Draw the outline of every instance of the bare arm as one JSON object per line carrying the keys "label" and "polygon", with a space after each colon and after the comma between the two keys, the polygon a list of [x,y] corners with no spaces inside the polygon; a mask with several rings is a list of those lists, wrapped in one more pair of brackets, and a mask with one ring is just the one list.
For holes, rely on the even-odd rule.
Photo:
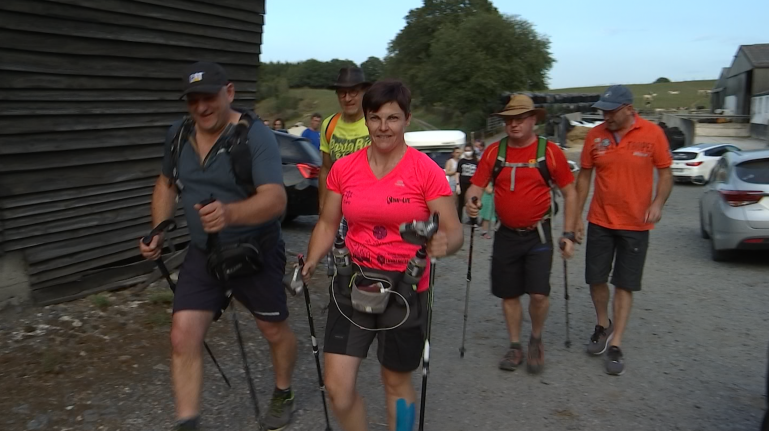
{"label": "bare arm", "polygon": [[318,263],[332,246],[342,218],[342,195],[334,192],[327,192],[323,207],[323,211],[320,215],[319,219],[314,228],[309,242],[307,256],[303,273],[307,282]]}
{"label": "bare arm", "polygon": [[[175,212],[177,192],[175,186],[171,185],[168,178],[161,174],[156,181],[153,193],[151,205],[152,227],[156,226],[162,221],[173,218]],[[149,245],[145,245],[140,239],[139,243],[140,251],[145,258],[154,260],[160,257],[162,246],[162,234],[153,238]]]}
{"label": "bare arm", "polygon": [[578,195],[576,187],[573,182],[560,189],[563,195],[565,208],[564,211],[564,217],[563,226],[564,232],[575,232],[576,222],[578,218],[576,214],[578,200]]}
{"label": "bare arm", "polygon": [[[439,232],[445,235],[446,242],[445,246],[446,248],[442,255],[450,255],[455,253],[462,247],[464,239],[464,233],[458,217],[453,197],[444,196],[427,202],[428,207],[431,213],[438,213],[439,217]],[[440,251],[436,252],[428,248],[428,255],[436,257],[442,257]],[[431,247],[436,244],[430,244]]]}
{"label": "bare arm", "polygon": [[319,214],[323,212],[323,209],[325,200],[325,196],[327,193],[327,185],[326,183],[328,175],[333,163],[332,162],[329,153],[321,152],[323,161],[320,169],[319,178],[318,190],[319,196]]}
{"label": "bare arm", "polygon": [[670,168],[665,168],[663,169],[658,169],[658,180],[656,193],[654,203],[660,206],[660,209],[665,204],[671,193],[673,186],[673,179],[672,172]]}
{"label": "bare arm", "polygon": [[256,194],[242,201],[230,203],[226,205],[226,224],[232,226],[237,226],[258,225],[280,217],[286,208],[287,198],[283,184],[265,184],[257,187]]}

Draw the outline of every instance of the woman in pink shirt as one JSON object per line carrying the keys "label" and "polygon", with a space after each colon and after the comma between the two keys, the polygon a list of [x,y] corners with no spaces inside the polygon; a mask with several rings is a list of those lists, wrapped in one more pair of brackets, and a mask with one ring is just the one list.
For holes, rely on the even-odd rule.
{"label": "woman in pink shirt", "polygon": [[[430,258],[439,258],[456,252],[463,244],[463,231],[455,210],[454,197],[442,169],[426,155],[405,144],[404,133],[410,122],[410,91],[399,81],[376,82],[364,95],[363,108],[372,143],[370,147],[358,151],[336,162],[329,173],[323,211],[311,237],[303,276],[308,282],[318,263],[332,247],[342,215],[346,219],[349,228],[345,241],[351,255],[355,272],[353,284],[360,286],[359,281],[374,278],[397,280],[420,248],[402,240],[398,229],[402,223],[426,220],[434,213],[439,213],[439,229],[427,244],[427,253]],[[391,294],[383,313],[372,314],[354,309],[350,297],[352,285],[335,278],[328,313],[324,346],[325,380],[334,413],[346,431],[360,431],[368,429],[364,403],[355,388],[358,369],[374,338],[378,339],[377,355],[381,365],[391,429],[395,428],[396,400],[405,399],[408,406],[415,402],[416,394],[411,381],[411,373],[419,367],[425,339],[428,301],[428,265],[407,308],[396,294]]]}

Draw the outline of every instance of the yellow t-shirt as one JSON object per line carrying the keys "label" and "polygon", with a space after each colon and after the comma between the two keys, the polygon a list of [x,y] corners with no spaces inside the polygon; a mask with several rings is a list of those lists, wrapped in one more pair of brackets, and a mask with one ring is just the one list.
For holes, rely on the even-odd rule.
{"label": "yellow t-shirt", "polygon": [[368,130],[365,124],[365,117],[353,123],[348,123],[344,121],[342,117],[339,118],[333,131],[330,142],[326,140],[326,133],[328,125],[335,114],[325,119],[322,124],[320,130],[320,151],[330,154],[332,162],[370,145],[371,141]]}

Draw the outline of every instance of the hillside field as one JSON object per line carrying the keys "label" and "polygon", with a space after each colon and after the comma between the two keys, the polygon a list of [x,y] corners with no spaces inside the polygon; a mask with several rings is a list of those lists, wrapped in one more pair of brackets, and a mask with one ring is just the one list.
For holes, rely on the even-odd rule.
{"label": "hillside field", "polygon": [[[631,84],[627,86],[633,93],[635,99],[634,104],[638,109],[645,108],[643,95],[648,94],[657,94],[652,103],[651,109],[668,109],[687,108],[692,109],[699,105],[708,108],[710,107],[710,95],[698,95],[698,90],[712,90],[715,84],[716,80],[699,80],[697,81],[686,81],[657,84]],[[583,87],[547,90],[548,93],[602,93],[609,85],[604,86]],[[669,94],[668,91],[678,91],[680,94]]]}
{"label": "hillside field", "polygon": [[[330,89],[289,89],[288,99],[294,99],[293,107],[285,107],[286,102],[270,98],[256,104],[255,111],[262,117],[271,121],[278,116],[282,116],[287,127],[291,127],[295,122],[301,121],[308,126],[311,114],[318,111],[325,117],[332,114],[338,110],[338,105],[335,93]],[[687,81],[658,84],[634,84],[628,85],[635,97],[635,104],[640,110],[644,108],[643,94],[657,94],[651,106],[652,109],[675,109],[683,107],[692,109],[698,106],[710,107],[710,95],[697,95],[697,90],[708,90],[714,88],[715,80],[702,80],[698,81]],[[456,128],[453,119],[442,116],[439,110],[415,109],[413,113],[413,121],[408,131],[429,130],[433,128],[446,129]],[[596,86],[592,87],[584,87],[546,90],[550,93],[601,93],[607,86]],[[678,91],[680,94],[669,94],[668,91]]]}

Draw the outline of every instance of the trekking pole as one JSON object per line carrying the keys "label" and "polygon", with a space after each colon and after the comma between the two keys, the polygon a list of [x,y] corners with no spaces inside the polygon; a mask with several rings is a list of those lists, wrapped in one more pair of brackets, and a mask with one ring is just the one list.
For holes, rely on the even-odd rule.
{"label": "trekking pole", "polygon": [[423,359],[422,382],[420,408],[419,431],[424,431],[426,400],[427,380],[429,372],[430,341],[432,313],[433,291],[435,276],[436,259],[431,257],[430,262],[428,297],[427,317],[426,338],[424,346]]}
{"label": "trekking pole", "polygon": [[[142,238],[142,242],[146,245],[148,245],[152,242],[152,238],[166,231],[171,231],[176,228],[176,224],[173,219],[168,219],[158,224],[150,233],[150,234]],[[155,262],[159,270],[168,283],[168,285],[172,292],[175,293],[176,285],[171,278],[170,272],[160,256]],[[228,387],[231,388],[231,384],[220,366],[208,344],[203,340],[203,344],[209,356],[219,372]]]}
{"label": "trekking pole", "polygon": [[[428,288],[427,321],[424,347],[423,348],[422,379],[419,431],[424,431],[424,426],[426,402],[427,378],[429,374],[430,341],[431,329],[433,292],[435,277],[436,259],[431,257]],[[428,221],[407,223],[402,224],[399,229],[402,239],[409,243],[419,245],[423,248],[420,250],[426,254],[427,244],[431,238],[439,228],[439,215],[435,212]]]}
{"label": "trekking pole", "polygon": [[[563,261],[564,283],[565,312],[566,322],[566,336],[565,347],[570,348],[571,344],[570,335],[569,312],[569,307],[568,278],[568,266],[567,259],[564,258]],[[560,247],[563,250],[565,247],[565,242],[561,242]]]}
{"label": "trekking pole", "polygon": [[[466,291],[464,313],[464,319],[462,337],[462,341],[460,349],[460,357],[463,358],[465,351],[465,341],[467,321],[468,315],[469,299],[471,278],[472,258],[474,237],[474,233],[477,225],[477,217],[472,220],[470,244],[469,248],[468,265],[466,280]],[[476,197],[472,197],[472,202],[477,205],[478,198]]]}
{"label": "trekking pole", "polygon": [[302,254],[297,255],[298,265],[294,272],[293,277],[290,275],[284,278],[284,285],[291,294],[295,296],[299,289],[303,289],[305,302],[308,318],[313,352],[315,360],[318,376],[320,393],[323,405],[326,422],[326,431],[331,431],[329,416],[325,395],[326,391],[322,373],[321,365],[319,357],[319,350],[316,336],[312,311],[311,300],[308,287],[302,280],[297,280],[298,277],[301,278],[301,274],[304,264],[304,259]]}
{"label": "trekking pole", "polygon": [[241,333],[239,329],[239,324],[236,311],[235,301],[233,300],[231,304],[233,325],[235,330],[238,343],[243,363],[250,394],[254,408],[255,416],[258,423],[260,419],[260,412],[257,397],[252,379],[245,349],[243,342]]}

